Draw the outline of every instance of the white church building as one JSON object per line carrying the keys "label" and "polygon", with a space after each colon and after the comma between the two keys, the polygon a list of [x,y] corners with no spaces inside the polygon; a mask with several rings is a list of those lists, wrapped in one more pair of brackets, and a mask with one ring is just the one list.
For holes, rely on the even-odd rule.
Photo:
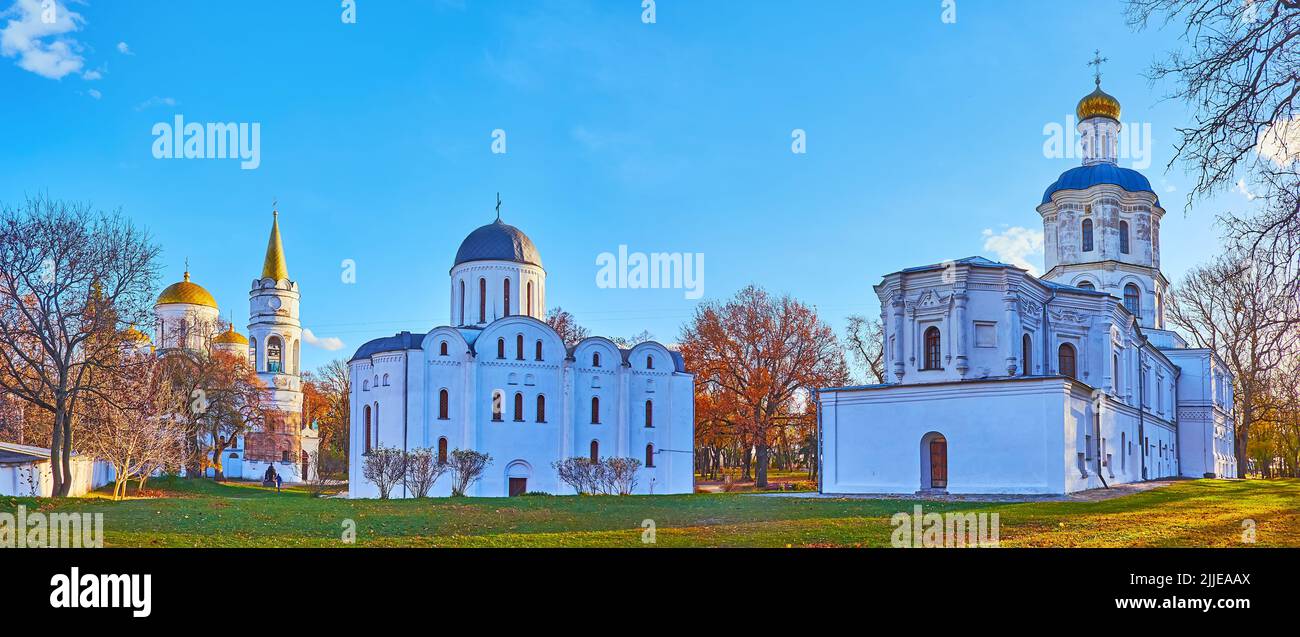
{"label": "white church building", "polygon": [[[379,447],[435,449],[440,458],[459,448],[487,453],[493,459],[481,479],[468,489],[471,496],[511,496],[531,492],[571,494],[575,491],[559,480],[551,463],[568,458],[630,457],[641,461],[635,494],[691,493],[693,489],[694,376],[686,370],[681,355],[656,342],[644,342],[623,350],[607,338],[590,337],[570,348],[546,322],[546,273],[539,253],[528,235],[498,219],[471,232],[460,246],[449,274],[450,324],[424,332],[406,332],[364,343],[351,359],[350,498],[378,497],[378,488],[364,477],[365,455]],[[450,475],[440,478],[429,495],[444,496],[451,492]],[[391,497],[411,496],[399,483]]]}
{"label": "white church building", "polygon": [[1235,478],[1232,375],[1213,351],[1192,348],[1164,323],[1164,303],[1169,284],[1160,270],[1159,226],[1165,211],[1145,176],[1117,165],[1120,104],[1098,87],[1077,104],[1078,130],[1083,141],[1083,165],[1066,171],[1047,189],[1037,210],[1043,219],[1046,273],[1039,278],[1018,267],[977,257],[895,271],[876,286],[884,329],[885,384],[818,390],[822,493],[1060,494],[1170,476]]}

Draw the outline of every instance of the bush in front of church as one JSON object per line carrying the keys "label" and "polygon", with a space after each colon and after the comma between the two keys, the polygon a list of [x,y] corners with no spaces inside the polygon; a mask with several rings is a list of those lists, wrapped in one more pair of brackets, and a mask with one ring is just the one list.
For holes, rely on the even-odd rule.
{"label": "bush in front of church", "polygon": [[637,485],[637,473],[642,463],[636,458],[612,457],[594,461],[585,457],[572,457],[559,461],[553,462],[552,465],[561,481],[570,486],[580,495],[630,495]]}

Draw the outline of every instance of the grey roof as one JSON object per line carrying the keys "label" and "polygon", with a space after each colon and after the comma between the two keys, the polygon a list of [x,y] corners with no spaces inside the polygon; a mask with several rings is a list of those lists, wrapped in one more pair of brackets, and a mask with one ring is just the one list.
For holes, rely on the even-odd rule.
{"label": "grey roof", "polygon": [[504,223],[499,219],[494,222],[477,228],[466,237],[458,249],[455,259],[455,265],[472,261],[497,260],[529,264],[542,267],[542,262],[538,251],[529,237],[516,227]]}
{"label": "grey roof", "polygon": [[18,451],[13,451],[4,449],[0,449],[0,465],[17,464],[24,464],[32,462],[42,462],[48,460],[48,457],[44,457],[36,454],[31,454]]}
{"label": "grey roof", "polygon": [[949,263],[954,264],[966,264],[983,267],[1004,268],[1009,268],[1020,269],[1013,265],[994,261],[981,256],[972,256],[949,262],[932,264],[907,268],[900,271],[906,273],[918,272],[932,270],[941,270],[947,267]]}
{"label": "grey roof", "polygon": [[349,361],[349,363],[360,359],[368,358],[379,353],[420,349],[424,338],[426,334],[422,333],[402,332],[394,336],[375,339],[363,344]]}

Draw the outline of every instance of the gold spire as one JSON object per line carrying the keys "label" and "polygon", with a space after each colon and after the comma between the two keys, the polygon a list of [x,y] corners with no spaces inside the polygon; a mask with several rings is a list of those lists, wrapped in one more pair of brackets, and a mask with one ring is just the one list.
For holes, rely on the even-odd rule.
{"label": "gold spire", "polygon": [[278,225],[278,211],[273,211],[273,224],[266,252],[261,279],[270,278],[277,281],[290,278],[288,272]]}

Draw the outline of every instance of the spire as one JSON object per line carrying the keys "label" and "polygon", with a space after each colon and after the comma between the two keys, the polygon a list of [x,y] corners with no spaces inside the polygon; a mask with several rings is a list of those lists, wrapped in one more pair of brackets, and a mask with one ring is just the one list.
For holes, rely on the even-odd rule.
{"label": "spire", "polygon": [[277,281],[290,278],[288,272],[278,225],[278,211],[273,209],[273,222],[263,266],[261,278],[270,278]]}

